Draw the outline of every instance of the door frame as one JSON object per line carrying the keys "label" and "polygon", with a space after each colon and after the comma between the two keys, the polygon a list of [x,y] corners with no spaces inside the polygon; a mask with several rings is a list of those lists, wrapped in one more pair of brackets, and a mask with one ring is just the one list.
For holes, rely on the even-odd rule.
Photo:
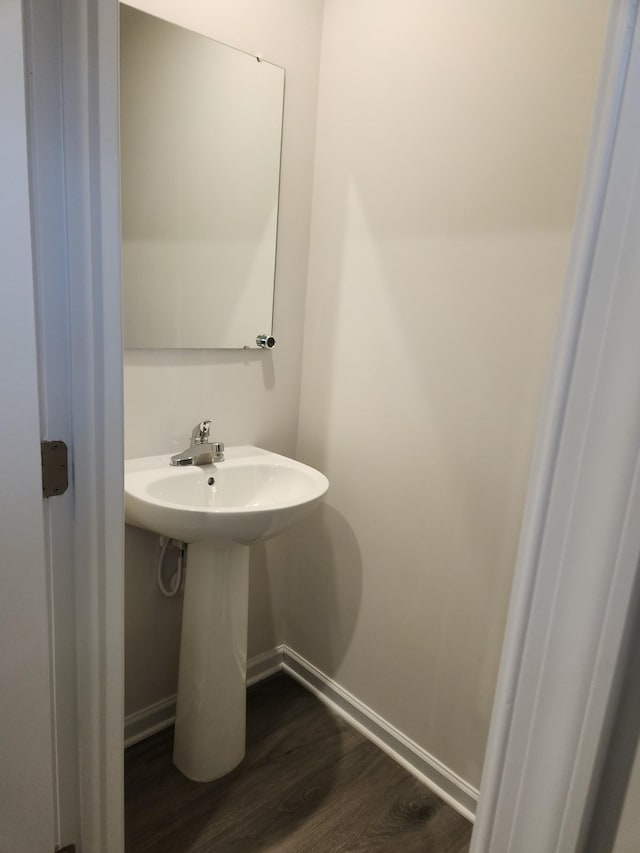
{"label": "door frame", "polygon": [[68,264],[75,505],[74,548],[76,608],[78,707],[80,759],[82,853],[115,853],[124,849],[123,731],[124,727],[124,525],[123,355],[121,327],[118,75],[118,6],[116,0],[64,0],[59,3],[62,50],[62,99]]}
{"label": "door frame", "polygon": [[75,844],[80,853],[121,853],[124,849],[123,746],[124,639],[123,360],[121,329],[118,79],[118,8],[116,0],[22,0],[27,62],[24,83],[27,94],[28,135],[42,436],[66,440],[70,453],[70,495],[52,499],[46,508],[51,593],[53,728],[56,751],[55,790],[59,844]]}
{"label": "door frame", "polygon": [[[530,826],[548,825],[544,840],[534,834],[535,853],[577,850],[588,816],[619,688],[619,665],[624,660],[627,618],[640,544],[629,520],[639,506],[640,402],[633,393],[640,385],[640,364],[631,317],[637,297],[629,283],[640,278],[640,258],[635,259],[629,218],[640,198],[637,176],[638,127],[624,117],[631,98],[640,98],[640,45],[635,33],[638,0],[613,0],[601,87],[556,344],[531,476],[472,848],[473,853],[504,850]],[[117,80],[118,76],[118,10],[116,0],[57,0],[61,37],[67,248],[71,358],[70,372],[76,488],[74,549],[78,672],[82,853],[120,853],[123,849],[123,508],[122,373]]]}

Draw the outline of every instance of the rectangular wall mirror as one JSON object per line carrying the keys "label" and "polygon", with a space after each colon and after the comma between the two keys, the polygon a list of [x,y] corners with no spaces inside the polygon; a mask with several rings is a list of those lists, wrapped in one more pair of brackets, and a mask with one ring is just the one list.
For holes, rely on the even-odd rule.
{"label": "rectangular wall mirror", "polygon": [[128,6],[120,4],[120,84],[124,326],[126,348],[256,348],[256,337],[272,334],[272,327],[285,69]]}

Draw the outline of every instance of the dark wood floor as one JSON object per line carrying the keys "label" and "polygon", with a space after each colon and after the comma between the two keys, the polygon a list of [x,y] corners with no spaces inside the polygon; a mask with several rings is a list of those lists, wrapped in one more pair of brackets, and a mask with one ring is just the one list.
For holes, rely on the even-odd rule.
{"label": "dark wood floor", "polygon": [[168,730],[127,749],[125,760],[126,853],[210,853],[252,853],[256,851],[326,853],[374,853],[382,851],[412,853],[464,853],[469,850],[470,824],[293,680],[281,674],[251,688],[248,693],[247,754],[240,766],[222,779],[206,784],[193,783],[183,777],[171,762],[173,730]]}

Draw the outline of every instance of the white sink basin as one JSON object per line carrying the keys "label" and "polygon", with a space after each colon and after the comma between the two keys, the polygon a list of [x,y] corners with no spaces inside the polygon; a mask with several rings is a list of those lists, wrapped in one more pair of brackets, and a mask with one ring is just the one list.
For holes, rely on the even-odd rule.
{"label": "white sink basin", "polygon": [[170,467],[170,455],[133,459],[125,462],[125,518],[128,523],[189,544],[187,553],[174,742],[174,763],[189,779],[206,782],[226,774],[241,762],[245,749],[247,630],[249,567],[249,543],[275,536],[308,514],[328,489],[328,479],[315,469],[280,455],[254,447],[227,447],[225,461],[204,466]]}
{"label": "white sink basin", "polygon": [[226,448],[224,462],[202,466],[170,467],[168,455],[127,460],[125,464],[125,515],[127,523],[188,543],[204,540],[230,541],[246,544],[271,537],[287,529],[305,516],[321,499],[329,485],[326,477],[315,469],[283,456],[255,447],[246,446]]}

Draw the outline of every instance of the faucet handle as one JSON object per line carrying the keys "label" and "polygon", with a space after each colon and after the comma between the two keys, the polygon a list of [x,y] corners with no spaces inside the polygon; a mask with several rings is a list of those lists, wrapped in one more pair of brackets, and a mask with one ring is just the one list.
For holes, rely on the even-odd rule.
{"label": "faucet handle", "polygon": [[212,421],[208,419],[200,422],[193,428],[191,439],[192,444],[204,444],[209,442],[210,434],[210,428]]}

